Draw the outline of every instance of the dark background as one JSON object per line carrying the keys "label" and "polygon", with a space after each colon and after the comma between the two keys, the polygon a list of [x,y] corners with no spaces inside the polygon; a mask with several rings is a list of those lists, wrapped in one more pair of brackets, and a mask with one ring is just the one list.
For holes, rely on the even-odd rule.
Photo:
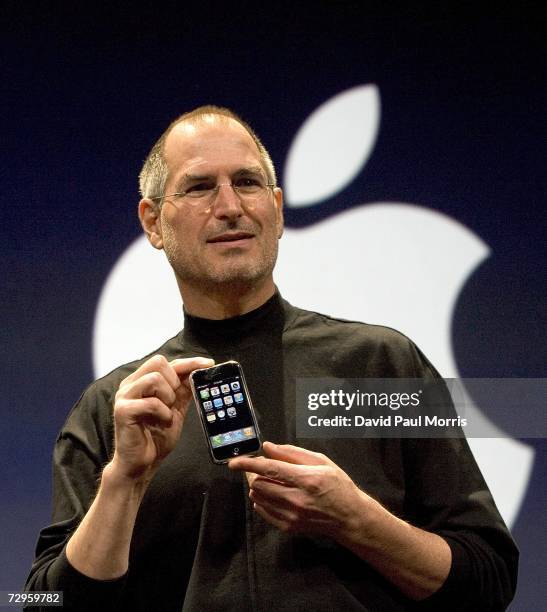
{"label": "dark background", "polygon": [[[325,100],[350,87],[373,82],[380,88],[382,104],[381,135],[368,165],[343,195],[312,209],[287,209],[288,226],[307,225],[358,202],[389,201],[414,202],[444,212],[469,227],[489,245],[493,254],[468,282],[461,294],[451,330],[461,377],[545,377],[545,264],[546,59],[545,22],[540,3],[492,3],[492,13],[465,3],[428,10],[411,5],[397,10],[362,2],[232,3],[161,3],[137,9],[135,3],[2,2],[2,18],[2,345],[2,501],[0,507],[0,590],[20,589],[31,562],[37,533],[49,518],[51,448],[68,411],[93,376],[91,354],[92,325],[98,297],[112,265],[141,230],[136,220],[137,174],[150,146],[175,116],[202,103],[231,106],[253,125],[270,150],[280,173],[292,138],[306,117]],[[536,610],[547,597],[547,548],[544,516],[547,499],[546,440],[530,440],[536,451],[532,480],[513,531],[522,552],[519,589],[513,610]]]}

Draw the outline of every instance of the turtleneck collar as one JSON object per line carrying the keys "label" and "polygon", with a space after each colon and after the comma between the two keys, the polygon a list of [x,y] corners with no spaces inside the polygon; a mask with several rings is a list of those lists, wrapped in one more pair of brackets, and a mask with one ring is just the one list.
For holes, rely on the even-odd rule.
{"label": "turtleneck collar", "polygon": [[277,290],[273,296],[258,308],[242,315],[220,320],[213,320],[194,316],[184,311],[184,328],[181,333],[182,340],[185,346],[208,349],[233,347],[241,348],[259,342],[266,335],[271,336],[283,331],[285,320],[285,303]]}

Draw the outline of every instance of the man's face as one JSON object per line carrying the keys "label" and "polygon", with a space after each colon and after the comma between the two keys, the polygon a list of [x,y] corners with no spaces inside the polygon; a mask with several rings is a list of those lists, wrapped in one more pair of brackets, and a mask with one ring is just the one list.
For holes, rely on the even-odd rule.
{"label": "man's face", "polygon": [[173,128],[166,140],[164,152],[169,170],[165,191],[167,195],[199,186],[202,178],[209,184],[222,185],[209,206],[194,206],[185,199],[165,199],[161,210],[159,224],[163,247],[182,288],[186,284],[206,290],[218,289],[227,284],[249,287],[271,278],[277,255],[278,240],[283,228],[281,191],[268,188],[260,198],[249,205],[228,185],[250,171],[260,172],[266,182],[266,174],[256,145],[245,129],[237,121],[216,118],[212,121],[182,122]]}

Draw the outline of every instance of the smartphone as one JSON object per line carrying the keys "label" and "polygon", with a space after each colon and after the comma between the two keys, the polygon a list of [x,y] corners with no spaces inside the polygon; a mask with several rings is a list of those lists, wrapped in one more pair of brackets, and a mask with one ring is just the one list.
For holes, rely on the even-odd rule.
{"label": "smartphone", "polygon": [[193,371],[190,376],[192,391],[213,462],[219,464],[225,463],[231,458],[242,455],[256,454],[261,448],[261,443],[258,425],[241,366],[237,361],[229,361],[210,367]]}

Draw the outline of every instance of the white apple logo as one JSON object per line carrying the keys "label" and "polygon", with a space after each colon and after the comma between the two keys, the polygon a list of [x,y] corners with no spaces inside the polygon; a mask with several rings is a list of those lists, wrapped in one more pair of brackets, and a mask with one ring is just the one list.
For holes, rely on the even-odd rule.
{"label": "white apple logo", "polygon": [[[489,256],[488,246],[468,228],[443,214],[412,204],[392,202],[378,202],[359,205],[304,229],[286,229],[276,270],[276,280],[284,297],[296,305],[335,316],[391,326],[405,333],[417,343],[446,378],[459,377],[452,350],[450,332],[454,307],[459,294],[473,270]],[[151,248],[143,236],[130,245],[114,267],[106,282],[97,307],[93,345],[94,373],[99,377],[118,365],[148,353],[181,329],[182,317],[180,297],[170,268],[162,254]],[[285,192],[288,207],[316,205],[339,192],[351,182],[369,158],[376,140],[380,118],[380,98],[376,85],[366,85],[353,88],[330,99],[311,114],[294,138],[285,167]],[[468,440],[506,522],[511,526],[516,518],[528,483],[534,458],[534,449],[515,440],[501,437]],[[497,427],[476,409],[476,415],[495,432]]]}

